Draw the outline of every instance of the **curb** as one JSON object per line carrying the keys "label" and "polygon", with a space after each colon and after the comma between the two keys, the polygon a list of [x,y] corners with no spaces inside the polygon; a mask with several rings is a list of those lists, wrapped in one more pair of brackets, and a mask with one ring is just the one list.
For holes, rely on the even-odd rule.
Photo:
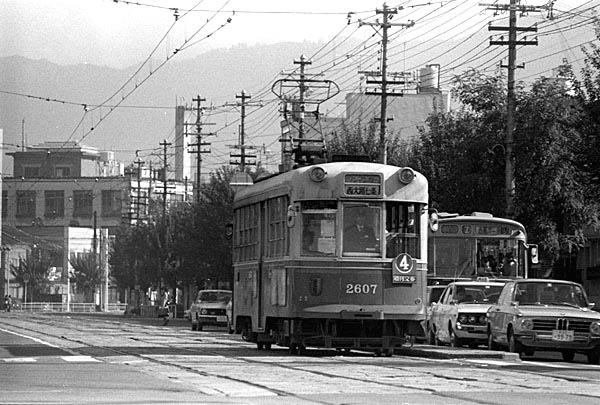
{"label": "curb", "polygon": [[395,354],[411,357],[415,357],[441,359],[500,359],[512,361],[521,361],[518,353],[512,353],[499,351],[479,350],[475,349],[449,348],[431,346],[414,346],[412,347],[405,347],[393,350]]}

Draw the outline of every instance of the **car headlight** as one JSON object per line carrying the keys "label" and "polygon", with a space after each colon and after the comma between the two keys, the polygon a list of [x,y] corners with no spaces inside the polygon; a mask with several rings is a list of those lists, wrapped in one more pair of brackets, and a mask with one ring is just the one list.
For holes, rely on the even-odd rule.
{"label": "car headlight", "polygon": [[468,316],[463,314],[461,314],[460,316],[459,314],[458,321],[461,323],[467,323],[468,319]]}
{"label": "car headlight", "polygon": [[479,323],[482,324],[486,324],[487,318],[487,316],[485,315],[480,315],[479,318]]}
{"label": "car headlight", "polygon": [[477,316],[473,315],[469,316],[469,320],[468,318],[469,323],[474,324],[477,322]]}
{"label": "car headlight", "polygon": [[201,314],[203,315],[207,315],[208,312],[207,309],[203,308],[202,310],[201,308]]}
{"label": "car headlight", "polygon": [[532,330],[534,326],[533,322],[531,319],[525,318],[526,319],[521,319],[519,323],[520,325],[520,329],[525,330]]}
{"label": "car headlight", "polygon": [[600,321],[595,321],[597,322],[592,322],[590,325],[590,332],[595,335],[600,335]]}

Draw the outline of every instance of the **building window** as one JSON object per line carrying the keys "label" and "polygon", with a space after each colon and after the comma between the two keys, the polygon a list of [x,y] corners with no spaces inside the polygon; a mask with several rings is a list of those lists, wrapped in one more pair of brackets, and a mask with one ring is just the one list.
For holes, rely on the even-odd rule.
{"label": "building window", "polygon": [[73,217],[85,218],[89,218],[92,216],[93,206],[93,192],[90,190],[75,190],[73,193]]}
{"label": "building window", "polygon": [[19,218],[36,218],[36,191],[17,191],[17,209],[16,216]]}
{"label": "building window", "polygon": [[55,177],[58,178],[66,178],[71,176],[71,167],[67,166],[56,166],[55,169]]}
{"label": "building window", "polygon": [[8,196],[7,191],[3,190],[2,193],[2,218],[7,218],[8,202]]}
{"label": "building window", "polygon": [[102,200],[101,217],[121,217],[122,203],[121,190],[102,190]]}
{"label": "building window", "polygon": [[46,218],[51,218],[64,217],[64,190],[49,190],[45,192],[45,212],[44,214]]}
{"label": "building window", "polygon": [[40,176],[40,167],[38,166],[23,166],[22,169],[23,173],[23,177],[28,178],[39,178]]}

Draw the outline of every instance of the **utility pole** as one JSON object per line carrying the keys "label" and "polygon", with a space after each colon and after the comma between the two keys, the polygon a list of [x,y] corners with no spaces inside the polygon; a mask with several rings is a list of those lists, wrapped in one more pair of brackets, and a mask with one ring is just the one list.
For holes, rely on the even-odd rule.
{"label": "utility pole", "polygon": [[241,107],[241,113],[240,126],[238,140],[238,145],[233,145],[232,147],[240,150],[240,154],[230,154],[230,158],[240,158],[240,161],[230,161],[230,164],[239,164],[241,172],[245,172],[246,165],[256,165],[256,161],[247,162],[247,159],[256,159],[256,154],[247,154],[247,150],[254,150],[256,147],[246,145],[245,133],[245,129],[246,107],[255,106],[262,106],[262,103],[249,103],[247,102],[252,96],[244,90],[239,94],[236,94],[236,98],[242,100],[234,105]]}
{"label": "utility pole", "polygon": [[300,140],[299,142],[302,143],[304,138],[304,131],[305,105],[305,93],[307,89],[305,72],[305,66],[313,63],[307,59],[303,53],[298,60],[294,60],[294,64],[300,65],[299,95],[299,106],[300,110],[299,115],[299,129],[298,136]]}
{"label": "utility pole", "polygon": [[[315,158],[323,156],[323,137],[319,123],[320,116],[319,107],[322,103],[338,94],[340,89],[333,81],[316,78],[319,74],[306,74],[306,66],[313,64],[302,54],[299,59],[294,60],[294,64],[300,65],[300,73],[282,73],[286,77],[276,80],[272,87],[272,91],[282,102],[282,112],[284,120],[281,124],[282,130],[281,142],[290,142],[290,148],[282,147],[282,170],[291,170],[291,162],[287,155],[294,155],[294,162],[298,165],[312,164]],[[307,115],[315,118],[311,120],[306,119]]]}
{"label": "utility pole", "polygon": [[168,165],[167,160],[167,147],[172,144],[165,139],[159,145],[163,147],[163,204],[163,217],[166,221],[167,194],[168,194],[167,189],[167,169]]}
{"label": "utility pole", "polygon": [[142,203],[141,200],[141,185],[142,167],[145,163],[139,156],[136,150],[136,157],[133,163],[138,167],[136,168],[137,174],[137,185],[135,205],[136,212],[135,215],[136,221],[136,225],[139,225],[141,216],[140,213],[140,207]]}
{"label": "utility pole", "polygon": [[497,11],[509,11],[509,27],[493,26],[489,26],[489,31],[508,31],[508,41],[503,39],[497,40],[490,39],[490,45],[508,45],[508,65],[502,66],[508,68],[507,82],[507,111],[504,146],[505,158],[505,187],[506,217],[511,219],[514,215],[514,201],[515,191],[514,144],[515,114],[516,99],[515,90],[515,69],[524,67],[524,65],[517,66],[516,62],[517,54],[516,45],[538,45],[537,38],[534,40],[517,40],[517,32],[537,32],[537,27],[517,27],[517,12],[525,13],[531,11],[538,11],[552,8],[552,3],[548,6],[520,6],[520,0],[510,0],[510,4],[481,4],[491,9]]}
{"label": "utility pole", "polygon": [[[385,2],[382,10],[378,9],[376,11],[377,14],[383,14],[383,22],[367,23],[359,20],[359,26],[366,25],[374,27],[381,28],[382,42],[381,75],[381,93],[380,128],[380,136],[379,153],[380,163],[387,164],[387,139],[386,135],[387,117],[387,95],[402,95],[397,93],[388,93],[387,87],[388,83],[387,74],[387,55],[388,29],[393,26],[410,27],[414,26],[414,20],[407,23],[390,23],[391,15],[397,14],[398,10],[403,8],[389,8]],[[378,29],[373,28],[378,32]]]}
{"label": "utility pole", "polygon": [[201,179],[202,153],[210,153],[210,150],[203,150],[201,146],[209,146],[212,144],[202,141],[202,136],[208,136],[215,135],[215,133],[202,133],[202,126],[207,125],[214,125],[214,123],[202,123],[201,119],[204,109],[200,104],[207,99],[198,96],[192,99],[196,104],[195,112],[196,110],[196,144],[191,144],[188,146],[195,146],[196,150],[189,152],[197,154],[196,181],[196,187],[195,200],[198,204],[200,200],[200,187]]}

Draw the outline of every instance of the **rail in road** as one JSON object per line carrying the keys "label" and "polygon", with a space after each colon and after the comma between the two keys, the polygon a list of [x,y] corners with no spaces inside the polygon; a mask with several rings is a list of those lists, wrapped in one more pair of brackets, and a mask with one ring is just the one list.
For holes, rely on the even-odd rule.
{"label": "rail in road", "polygon": [[[72,361],[119,363],[155,377],[160,376],[172,383],[210,397],[236,399],[243,403],[262,403],[269,398],[275,403],[277,398],[300,403],[338,403],[397,402],[400,397],[407,403],[506,403],[512,400],[516,403],[564,403],[576,401],[580,404],[597,403],[600,399],[600,367],[581,363],[568,363],[553,361],[521,361],[513,357],[493,358],[478,356],[468,349],[462,349],[460,354],[434,357],[430,351],[453,352],[448,348],[415,347],[412,356],[375,357],[370,353],[351,352],[343,355],[329,351],[309,350],[306,356],[291,356],[284,348],[258,352],[255,345],[242,341],[238,335],[229,335],[223,330],[191,331],[188,324],[182,322],[163,326],[159,320],[127,319],[120,317],[62,316],[39,314],[22,317],[17,314],[0,314],[0,328],[23,334],[63,348],[72,354]],[[52,361],[70,361],[68,356],[53,356]],[[50,361],[49,357],[26,361]],[[428,357],[416,356],[429,350]]]}

